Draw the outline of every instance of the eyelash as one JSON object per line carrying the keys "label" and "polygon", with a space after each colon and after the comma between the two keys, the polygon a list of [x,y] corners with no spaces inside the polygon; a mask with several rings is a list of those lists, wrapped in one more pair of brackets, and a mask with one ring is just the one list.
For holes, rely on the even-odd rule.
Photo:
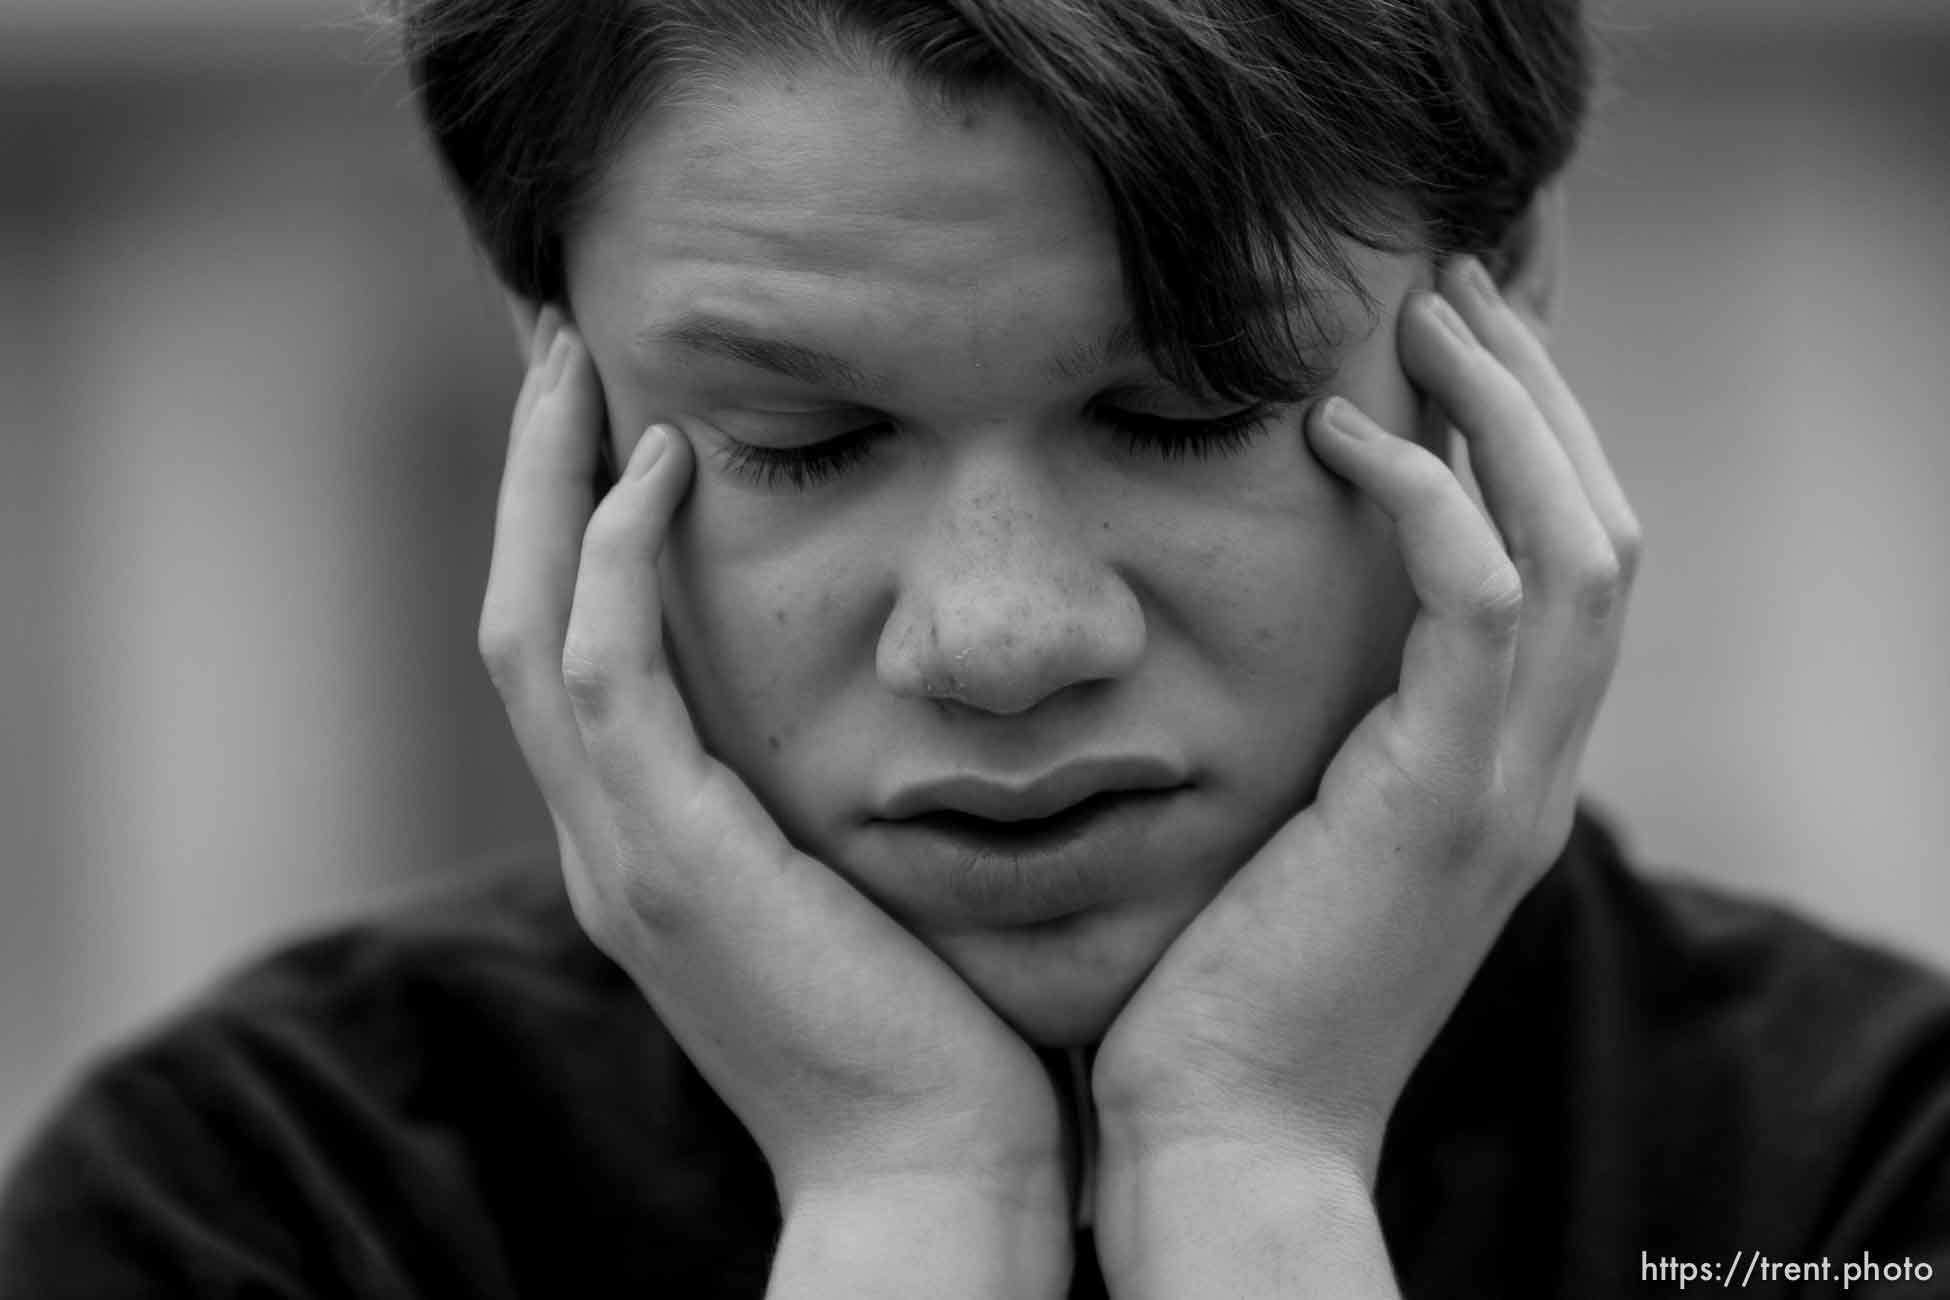
{"label": "eyelash", "polygon": [[[1136,451],[1155,453],[1168,463],[1188,455],[1200,460],[1243,452],[1262,431],[1273,411],[1272,404],[1262,403],[1222,417],[1206,420],[1174,420],[1109,409],[1098,417],[1115,429],[1127,446]],[[869,458],[872,445],[892,432],[884,421],[805,448],[774,448],[734,442],[721,456],[726,471],[767,488],[777,488],[784,482],[799,491],[843,474]]]}

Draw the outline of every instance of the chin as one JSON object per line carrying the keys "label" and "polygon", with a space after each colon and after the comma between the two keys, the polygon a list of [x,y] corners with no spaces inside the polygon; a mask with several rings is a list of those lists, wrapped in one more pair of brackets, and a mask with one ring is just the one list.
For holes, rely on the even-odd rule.
{"label": "chin", "polygon": [[1102,1041],[1122,1006],[1121,1000],[1112,1005],[1101,998],[1091,1001],[1046,1002],[1028,1005],[1013,1005],[991,1002],[991,1006],[1010,1028],[1032,1047],[1058,1049],[1094,1046]]}
{"label": "chin", "polygon": [[1160,917],[1140,917],[1114,910],[1086,913],[1039,925],[969,931],[947,936],[926,936],[925,940],[1015,1032],[1034,1047],[1053,1048],[1093,1045],[1100,1041],[1177,931]]}

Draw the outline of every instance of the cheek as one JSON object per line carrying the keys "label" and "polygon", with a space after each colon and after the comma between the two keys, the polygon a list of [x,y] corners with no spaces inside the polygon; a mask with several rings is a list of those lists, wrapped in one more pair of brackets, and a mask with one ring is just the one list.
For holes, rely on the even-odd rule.
{"label": "cheek", "polygon": [[[847,676],[871,651],[861,651],[860,612],[847,609],[846,546],[831,536],[807,536],[783,545],[756,546],[751,539],[768,535],[745,518],[738,494],[715,490],[702,476],[676,517],[658,569],[667,651],[701,739],[712,754],[741,773],[769,804],[792,805],[802,800],[793,771],[808,740],[808,730],[824,703],[836,697]],[[783,822],[796,821],[787,805],[773,809]]]}
{"label": "cheek", "polygon": [[[1404,567],[1393,520],[1305,451],[1302,464],[1275,466],[1259,477],[1253,512],[1240,516],[1252,525],[1255,535],[1232,537],[1226,549],[1237,576],[1229,604],[1240,612],[1226,623],[1230,642],[1241,649],[1240,674],[1274,695],[1286,694],[1277,716],[1310,720],[1316,730],[1345,730],[1398,680],[1400,651],[1418,605]],[[1393,344],[1401,301],[1397,298],[1369,335],[1340,363],[1328,390],[1349,398],[1392,433],[1428,444],[1435,433],[1427,417],[1432,409],[1408,380]],[[1305,434],[1296,429],[1290,446],[1305,447]]]}
{"label": "cheek", "polygon": [[1413,596],[1398,553],[1392,523],[1379,511],[1344,492],[1331,508],[1230,545],[1229,578],[1202,591],[1202,622],[1225,661],[1224,674],[1288,727],[1312,728],[1324,716],[1339,717],[1343,698],[1369,696],[1372,683],[1391,680],[1413,607]]}
{"label": "cheek", "polygon": [[1203,737],[1222,737],[1220,767],[1246,821],[1256,824],[1291,813],[1294,800],[1311,791],[1326,763],[1358,720],[1398,679],[1401,646],[1416,608],[1390,519],[1299,449],[1288,460],[1272,455],[1256,464],[1251,483],[1185,520],[1187,531],[1153,557],[1153,572],[1161,576],[1155,610],[1174,630],[1158,647],[1167,653],[1175,639],[1192,665],[1185,708],[1202,699],[1195,725]]}
{"label": "cheek", "polygon": [[1242,460],[1206,494],[1181,493],[1157,514],[1174,519],[1174,527],[1154,531],[1143,567],[1168,578],[1184,626],[1194,638],[1235,658],[1255,676],[1289,677],[1293,664],[1348,657],[1339,647],[1386,641],[1390,625],[1374,631],[1375,614],[1396,609],[1406,582],[1391,520],[1321,464],[1309,449],[1297,414],[1289,427],[1278,430],[1265,448]]}

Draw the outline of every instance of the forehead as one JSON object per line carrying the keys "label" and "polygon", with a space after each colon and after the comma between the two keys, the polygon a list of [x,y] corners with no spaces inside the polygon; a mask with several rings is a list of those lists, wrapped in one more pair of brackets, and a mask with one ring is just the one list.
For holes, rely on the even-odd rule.
{"label": "forehead", "polygon": [[[1112,208],[1091,162],[1034,110],[1003,96],[952,109],[893,80],[824,63],[784,70],[755,70],[687,85],[679,99],[648,112],[622,143],[567,249],[571,298],[584,332],[614,339],[611,361],[663,375],[674,362],[658,348],[700,315],[758,335],[816,346],[893,378],[877,391],[896,392],[921,384],[942,400],[973,402],[1000,384],[1038,385],[1074,379],[1080,371],[1138,360]],[[1324,342],[1365,335],[1375,322],[1363,305],[1324,279],[1307,312]],[[1298,310],[1271,294],[1243,310]]]}
{"label": "forehead", "polygon": [[623,143],[570,247],[571,274],[594,284],[630,267],[654,268],[660,290],[686,285],[729,291],[741,280],[769,293],[818,288],[833,295],[888,294],[921,300],[938,293],[972,306],[987,296],[1017,294],[1041,278],[1056,276],[1066,294],[1086,293],[1098,307],[1121,307],[1121,282],[1110,208],[1087,162],[1028,112],[1000,99],[966,111],[942,111],[892,81],[815,64],[789,73],[767,72],[720,78],[647,115]]}

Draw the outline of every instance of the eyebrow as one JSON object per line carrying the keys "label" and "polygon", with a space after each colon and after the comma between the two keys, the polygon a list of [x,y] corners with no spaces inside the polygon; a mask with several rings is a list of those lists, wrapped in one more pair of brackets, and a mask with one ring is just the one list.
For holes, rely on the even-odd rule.
{"label": "eyebrow", "polygon": [[[871,374],[846,359],[814,347],[750,332],[747,327],[714,315],[693,313],[669,322],[648,326],[635,336],[639,346],[664,346],[727,359],[814,386],[836,390],[857,398],[881,397],[893,386],[885,376]],[[1053,379],[1073,381],[1135,356],[1141,351],[1136,331],[1126,322],[1113,327],[1100,338],[1071,344],[1048,358],[1043,366]]]}

